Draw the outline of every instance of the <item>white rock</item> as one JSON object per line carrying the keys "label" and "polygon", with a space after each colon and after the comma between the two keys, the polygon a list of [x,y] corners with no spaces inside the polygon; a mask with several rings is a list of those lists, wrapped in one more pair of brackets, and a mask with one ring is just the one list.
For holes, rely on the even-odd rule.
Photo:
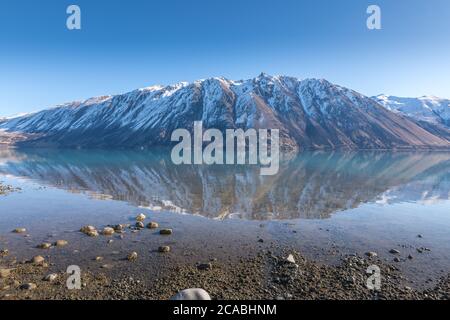
{"label": "white rock", "polygon": [[141,222],[145,220],[146,218],[146,216],[145,215],[141,213],[142,214],[140,214],[136,217],[136,221],[140,221]]}
{"label": "white rock", "polygon": [[170,299],[171,300],[211,300],[211,298],[209,294],[204,289],[196,288],[192,288],[190,289],[186,289],[179,292]]}
{"label": "white rock", "polygon": [[296,263],[293,255],[291,254],[290,253],[286,259],[287,262],[294,264]]}
{"label": "white rock", "polygon": [[58,278],[58,274],[54,273],[52,274],[48,274],[44,279],[44,281],[52,282],[56,280]]}

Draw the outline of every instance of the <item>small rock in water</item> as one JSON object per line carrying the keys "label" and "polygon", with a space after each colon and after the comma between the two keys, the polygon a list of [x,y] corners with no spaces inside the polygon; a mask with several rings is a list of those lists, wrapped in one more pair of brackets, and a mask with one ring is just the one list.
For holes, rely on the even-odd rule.
{"label": "small rock in water", "polygon": [[32,261],[35,265],[36,264],[40,265],[44,263],[45,259],[41,256],[39,255],[34,257],[33,256]]}
{"label": "small rock in water", "polygon": [[115,241],[111,239],[106,242],[109,244],[110,244],[114,242]]}
{"label": "small rock in water", "polygon": [[366,256],[371,257],[369,258],[376,257],[379,255],[375,252],[366,252]]}
{"label": "small rock in water", "polygon": [[68,241],[64,240],[57,240],[55,243],[56,246],[58,247],[62,247],[67,245],[68,243]]}
{"label": "small rock in water", "polygon": [[171,250],[170,246],[160,246],[158,249],[158,251],[162,253],[166,253],[170,252],[170,248]]}
{"label": "small rock in water", "polygon": [[122,224],[117,224],[119,225],[116,225],[112,227],[116,232],[121,233],[125,228],[126,227]]}
{"label": "small rock in water", "polygon": [[172,233],[172,229],[161,229],[160,232],[161,235],[171,235]]}
{"label": "small rock in water", "polygon": [[401,261],[400,258],[396,257],[392,260],[395,262],[400,262]]}
{"label": "small rock in water", "polygon": [[151,222],[147,224],[147,228],[151,229],[155,229],[159,227],[159,224],[155,222]]}
{"label": "small rock in water", "polygon": [[100,256],[97,256],[95,259],[95,261],[102,261],[104,258]]}
{"label": "small rock in water", "polygon": [[200,270],[211,270],[212,268],[212,264],[210,263],[202,263],[200,264],[196,267]]}
{"label": "small rock in water", "polygon": [[408,255],[408,259],[412,260],[413,258],[413,256],[412,255]]}
{"label": "small rock in water", "polygon": [[9,277],[12,270],[13,269],[10,269],[0,268],[0,279]]}
{"label": "small rock in water", "polygon": [[50,282],[54,282],[58,277],[58,274],[54,273],[50,274],[47,274],[49,275],[45,276],[43,280],[46,281]]}
{"label": "small rock in water", "polygon": [[286,259],[287,262],[294,264],[296,263],[293,255],[291,254],[290,253]]}
{"label": "small rock in water", "polygon": [[423,235],[422,234],[418,234],[417,237],[419,238],[423,238]]}
{"label": "small rock in water", "polygon": [[143,222],[139,221],[137,223],[136,221],[135,227],[139,229],[143,229],[145,227]]}
{"label": "small rock in water", "polygon": [[418,248],[416,249],[418,253],[423,253],[423,249],[422,248]]}
{"label": "small rock in water", "polygon": [[211,298],[208,292],[203,289],[197,288],[192,288],[190,289],[186,289],[179,292],[177,294],[170,298],[170,300],[211,300]]}
{"label": "small rock in water", "polygon": [[90,231],[86,233],[88,236],[93,237],[98,237],[99,235],[98,231],[96,230],[92,230],[94,231]]}
{"label": "small rock in water", "polygon": [[87,225],[89,226],[85,226],[80,229],[80,232],[87,234],[90,232],[95,231],[96,231],[96,228],[93,226]]}
{"label": "small rock in water", "polygon": [[129,254],[127,258],[127,260],[132,261],[133,261],[137,260],[138,256],[137,252],[133,252]]}
{"label": "small rock in water", "polygon": [[392,254],[400,254],[400,251],[396,249],[391,249],[389,252]]}
{"label": "small rock in water", "polygon": [[51,248],[52,244],[50,243],[43,243],[39,245],[38,244],[38,248],[43,249],[47,249]]}
{"label": "small rock in water", "polygon": [[136,221],[142,222],[143,221],[147,218],[146,217],[145,215],[141,213],[142,214],[140,214],[136,217]]}
{"label": "small rock in water", "polygon": [[113,228],[109,227],[105,227],[102,232],[103,235],[109,236],[114,234],[115,232]]}
{"label": "small rock in water", "polygon": [[22,285],[21,284],[20,289],[25,290],[33,290],[37,288],[36,284],[32,283],[27,283]]}
{"label": "small rock in water", "polygon": [[27,230],[24,228],[17,228],[12,231],[15,233],[25,233]]}
{"label": "small rock in water", "polygon": [[0,256],[3,257],[8,255],[9,254],[9,250],[7,249],[4,249],[0,250]]}
{"label": "small rock in water", "polygon": [[263,239],[259,239],[258,242],[263,243],[265,241]]}

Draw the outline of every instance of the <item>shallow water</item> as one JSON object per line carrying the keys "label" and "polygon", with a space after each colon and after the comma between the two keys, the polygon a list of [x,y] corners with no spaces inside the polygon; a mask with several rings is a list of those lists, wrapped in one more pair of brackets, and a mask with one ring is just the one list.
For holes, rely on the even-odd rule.
{"label": "shallow water", "polygon": [[[136,214],[143,211],[156,220],[177,230],[171,242],[177,243],[175,250],[181,252],[192,251],[197,259],[244,248],[254,246],[258,238],[264,238],[265,243],[294,246],[320,259],[333,262],[331,251],[346,253],[377,251],[383,259],[392,259],[388,249],[397,248],[402,252],[403,262],[399,265],[415,279],[423,280],[450,272],[450,153],[364,152],[314,152],[283,160],[278,175],[261,177],[257,166],[176,166],[171,163],[168,149],[153,151],[15,150],[0,150],[0,181],[23,190],[0,197],[0,239],[11,248],[30,247],[22,250],[24,256],[34,253],[31,244],[61,235],[96,254],[102,254],[89,247],[91,239],[79,239],[75,230],[88,223],[99,226],[130,221]],[[25,226],[33,237],[19,240],[9,232],[17,226]],[[133,235],[133,241],[152,241],[152,247],[163,243],[150,235]],[[420,246],[432,249],[421,254],[415,252]],[[126,250],[125,244],[115,244],[117,250]],[[414,261],[405,259],[408,254],[414,255]]]}

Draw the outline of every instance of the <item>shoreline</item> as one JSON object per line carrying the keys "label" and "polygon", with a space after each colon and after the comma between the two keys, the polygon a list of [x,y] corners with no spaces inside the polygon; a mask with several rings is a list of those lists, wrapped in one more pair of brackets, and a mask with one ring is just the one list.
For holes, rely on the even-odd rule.
{"label": "shoreline", "polygon": [[[166,265],[157,273],[151,276],[137,272],[139,262],[126,262],[132,265],[116,277],[107,270],[82,272],[82,290],[67,290],[66,281],[69,275],[63,272],[52,273],[52,263],[39,265],[26,261],[7,264],[11,274],[0,280],[0,299],[7,300],[25,299],[40,300],[110,300],[123,299],[164,300],[169,299],[181,290],[189,288],[204,288],[214,300],[308,300],[313,299],[350,300],[376,300],[380,299],[409,300],[435,299],[447,301],[450,297],[450,274],[443,278],[433,287],[422,290],[417,290],[408,286],[408,281],[394,265],[385,263],[375,258],[356,256],[344,256],[337,265],[327,265],[307,259],[298,252],[284,248],[279,255],[263,249],[251,257],[235,262],[212,260],[204,266],[171,262],[169,258]],[[378,265],[382,271],[381,290],[369,290],[366,286],[366,268],[372,264]],[[56,274],[56,279],[52,281],[44,280],[50,274]],[[290,251],[294,260],[286,261],[286,255]]]}

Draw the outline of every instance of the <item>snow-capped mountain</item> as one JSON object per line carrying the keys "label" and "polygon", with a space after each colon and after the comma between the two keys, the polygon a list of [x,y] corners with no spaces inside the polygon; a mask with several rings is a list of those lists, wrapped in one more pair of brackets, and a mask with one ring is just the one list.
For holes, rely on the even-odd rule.
{"label": "snow-capped mountain", "polygon": [[316,148],[385,149],[410,148],[450,148],[450,133],[424,126],[410,118],[388,110],[372,99],[349,89],[331,83],[325,80],[312,79],[300,80],[296,78],[283,76],[271,76],[264,73],[253,79],[236,81],[220,78],[215,78],[167,86],[154,86],[119,95],[93,98],[83,102],[72,102],[36,113],[0,121],[0,129],[11,135],[20,135],[21,139],[10,139],[17,144],[29,146],[90,148],[99,147],[146,147],[169,144],[172,130],[180,128],[192,129],[194,121],[202,120],[205,128],[218,128],[223,130],[230,128],[257,128],[279,129],[283,148],[297,150]]}
{"label": "snow-capped mountain", "polygon": [[429,122],[430,123],[443,125],[450,129],[450,100],[431,96],[425,96],[418,98],[407,98],[383,95],[380,95],[373,98],[390,111],[402,113],[417,120]]}

